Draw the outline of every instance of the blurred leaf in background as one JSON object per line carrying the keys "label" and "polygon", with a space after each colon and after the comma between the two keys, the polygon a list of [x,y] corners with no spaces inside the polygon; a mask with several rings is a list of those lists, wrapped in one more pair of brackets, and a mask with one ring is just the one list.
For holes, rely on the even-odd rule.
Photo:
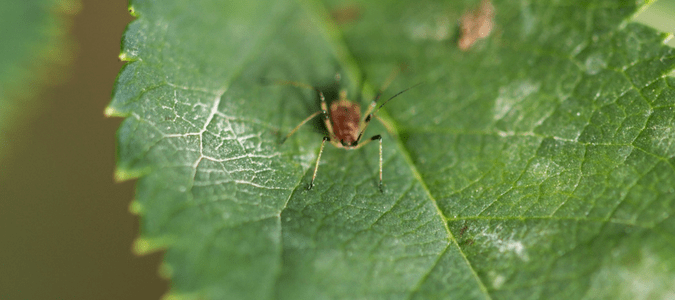
{"label": "blurred leaf in background", "polygon": [[[460,16],[479,7],[480,2],[396,1],[269,1],[229,2],[204,0],[196,1],[131,1],[131,9],[136,18],[125,33],[121,57],[129,62],[120,73],[107,115],[127,117],[118,132],[118,179],[139,178],[132,211],[141,215],[141,236],[134,247],[138,253],[167,249],[162,272],[173,280],[169,298],[222,299],[582,299],[667,299],[675,296],[675,104],[675,79],[665,76],[675,68],[675,51],[663,43],[668,36],[631,20],[646,3],[629,1],[567,1],[546,3],[495,1],[492,34],[462,51],[457,46]],[[365,106],[392,70],[402,64],[408,67],[386,90],[384,99],[420,81],[426,84],[392,100],[379,115],[393,124],[395,135],[376,122],[366,134],[384,134],[384,194],[377,189],[378,146],[372,145],[355,152],[326,147],[314,190],[306,190],[322,136],[308,125],[281,146],[276,141],[319,107],[315,91],[260,84],[260,78],[295,80],[318,86],[334,99],[338,89],[333,74],[341,73],[340,87]]]}
{"label": "blurred leaf in background", "polygon": [[[1,111],[0,116],[13,118],[11,124],[3,123],[1,127],[3,153],[0,163],[0,299],[158,299],[166,289],[166,281],[159,279],[156,272],[162,254],[137,257],[129,249],[138,231],[137,218],[128,213],[128,206],[133,196],[133,183],[120,184],[114,182],[114,133],[121,123],[121,119],[106,119],[101,113],[109,102],[113,83],[123,63],[118,60],[121,36],[127,24],[134,19],[129,15],[127,0],[86,0],[69,10],[66,2],[32,1],[0,1],[0,36],[4,37],[0,44],[2,85],[7,77],[25,79],[7,91],[27,98],[4,98],[0,101],[4,110],[11,104],[12,112]],[[22,70],[16,66],[23,66],[29,69],[8,74],[4,67]],[[64,59],[64,62],[50,62],[49,57]],[[77,43],[77,51],[72,51],[71,40]],[[9,57],[8,50],[20,57]]]}
{"label": "blurred leaf in background", "polygon": [[34,98],[43,86],[62,83],[69,75],[69,66],[73,58],[74,45],[72,39],[68,34],[72,23],[72,16],[79,11],[81,5],[78,0],[33,0],[29,1],[1,1],[0,6],[0,59],[0,161],[13,147],[13,135],[20,134],[22,120],[32,113],[41,108],[45,104]]}
{"label": "blurred leaf in background", "polygon": [[[639,22],[652,27],[660,31],[671,34],[675,33],[675,1],[671,0],[661,0],[644,7],[645,9],[638,14],[634,19],[634,21]],[[675,40],[672,36],[666,39],[666,44],[672,47],[675,47]]]}

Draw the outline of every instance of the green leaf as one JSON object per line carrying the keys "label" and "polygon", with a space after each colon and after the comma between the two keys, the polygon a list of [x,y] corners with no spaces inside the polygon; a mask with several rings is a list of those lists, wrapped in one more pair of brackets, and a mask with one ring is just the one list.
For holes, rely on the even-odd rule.
{"label": "green leaf", "polygon": [[[132,1],[131,9],[136,18],[125,33],[121,58],[130,61],[120,73],[107,114],[127,117],[118,132],[118,179],[140,177],[132,210],[141,215],[141,234],[135,246],[138,253],[167,249],[162,272],[173,280],[169,297],[209,299],[487,299],[670,298],[675,294],[675,116],[675,79],[664,76],[675,68],[675,51],[663,45],[664,35],[630,20],[642,5],[627,1],[568,1],[544,5],[530,2],[494,1],[494,30],[463,52],[457,47],[460,15],[479,6],[475,0],[460,3],[381,1],[361,1],[346,5],[331,1],[197,1]],[[377,88],[400,63],[408,67],[384,92],[384,99],[419,82],[425,83],[391,100],[379,115],[392,124],[397,134],[389,134],[379,122],[372,122],[365,136],[383,134],[384,194],[378,191],[379,150],[375,142],[354,152],[325,146],[314,189],[307,191],[322,138],[320,121],[303,127],[282,146],[276,142],[319,107],[315,91],[288,86],[261,84],[260,78],[305,82],[326,91],[329,99],[336,98],[335,73],[341,74],[340,87],[365,107]]]}
{"label": "green leaf", "polygon": [[[661,31],[668,33],[675,33],[675,19],[672,14],[675,10],[675,1],[669,0],[659,0],[661,1],[656,1],[648,6],[634,17],[634,21],[647,25]],[[669,38],[665,43],[671,47],[675,47],[675,39]],[[673,76],[672,72],[669,76]]]}

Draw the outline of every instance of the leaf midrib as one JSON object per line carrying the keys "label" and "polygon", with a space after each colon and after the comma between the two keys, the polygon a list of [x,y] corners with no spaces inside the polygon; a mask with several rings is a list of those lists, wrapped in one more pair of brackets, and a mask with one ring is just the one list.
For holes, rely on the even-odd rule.
{"label": "leaf midrib", "polygon": [[[298,0],[301,5],[310,17],[323,16],[323,18],[312,18],[312,21],[317,24],[324,39],[330,47],[335,50],[335,54],[342,65],[351,78],[359,78],[360,70],[356,61],[341,37],[337,32],[340,32],[338,26],[328,16],[327,10],[323,3],[317,3],[313,5],[307,0]],[[491,299],[486,287],[471,264],[449,228],[446,220],[448,219],[442,212],[416,167],[413,163],[408,149],[397,139],[396,144],[401,154],[404,158],[415,178],[420,184],[431,201],[441,221],[446,232],[449,243],[438,255],[437,259],[421,277],[419,282],[414,285],[414,289],[410,291],[408,298],[411,298],[441,260],[442,256],[452,244],[457,247],[472,274],[486,298]],[[395,137],[399,135],[396,131],[397,123],[386,114],[383,110],[382,115],[392,123]],[[366,80],[363,84],[364,90],[372,90],[371,86]],[[289,197],[286,203],[279,213],[280,217],[283,212],[291,197]],[[330,31],[337,34],[330,35]],[[291,196],[295,193],[295,189],[291,194]],[[280,235],[283,229],[280,227]],[[279,283],[277,279],[275,286]],[[310,168],[304,173],[309,172]],[[281,244],[283,244],[283,235]],[[280,248],[282,252],[284,248]]]}

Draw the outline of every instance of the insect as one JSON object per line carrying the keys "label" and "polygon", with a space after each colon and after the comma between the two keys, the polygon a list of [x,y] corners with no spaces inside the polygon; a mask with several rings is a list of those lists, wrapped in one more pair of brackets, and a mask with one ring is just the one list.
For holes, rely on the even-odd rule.
{"label": "insect", "polygon": [[388,128],[392,128],[375,114],[389,101],[412,88],[421,84],[421,82],[397,93],[378,106],[377,103],[382,94],[383,90],[389,85],[398,72],[393,72],[382,87],[378,92],[361,119],[361,114],[360,105],[347,99],[347,92],[344,90],[340,91],[338,99],[332,102],[329,108],[325,98],[323,92],[317,88],[307,84],[293,81],[274,81],[275,84],[284,85],[290,85],[303,88],[312,89],[319,94],[321,110],[314,113],[305,119],[286,135],[281,142],[282,144],[300,128],[306,123],[316,117],[321,115],[328,133],[323,139],[315,165],[313,175],[307,190],[311,190],[314,185],[321,157],[326,141],[338,148],[342,148],[348,150],[354,150],[362,147],[373,141],[379,141],[379,190],[383,193],[382,166],[383,162],[382,155],[382,137],[379,133],[362,142],[363,134],[374,116]]}

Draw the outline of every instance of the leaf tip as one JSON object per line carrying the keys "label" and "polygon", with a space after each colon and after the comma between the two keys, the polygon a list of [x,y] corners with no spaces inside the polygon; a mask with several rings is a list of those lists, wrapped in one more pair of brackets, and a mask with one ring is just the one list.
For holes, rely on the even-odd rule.
{"label": "leaf tip", "polygon": [[163,295],[161,299],[164,300],[178,300],[197,299],[204,299],[201,297],[199,297],[195,295],[179,294],[174,293],[176,292],[167,292],[167,293]]}
{"label": "leaf tip", "polygon": [[140,215],[143,211],[143,207],[138,201],[134,200],[130,203],[128,210],[129,208],[129,212],[135,215]]}
{"label": "leaf tip", "polygon": [[[159,267],[158,271],[158,275],[162,278],[167,280],[172,278],[174,272],[172,267],[168,264],[166,262],[162,262]],[[176,298],[171,298],[174,299]]]}
{"label": "leaf tip", "polygon": [[130,15],[134,17],[138,17],[138,15],[135,9],[132,5],[129,5],[128,7],[128,11]]}
{"label": "leaf tip", "polygon": [[145,173],[141,170],[128,170],[118,167],[115,171],[114,177],[116,182],[122,182],[140,177]]}
{"label": "leaf tip", "polygon": [[125,52],[121,52],[118,56],[118,57],[121,61],[126,62],[132,61],[134,60],[130,55]]}
{"label": "leaf tip", "polygon": [[140,238],[136,238],[133,244],[132,248],[132,252],[136,254],[137,255],[143,255],[149,253],[153,251],[153,247],[151,246],[151,242],[147,239],[139,237]]}
{"label": "leaf tip", "polygon": [[108,106],[109,107],[106,107],[104,111],[104,115],[107,117],[117,117],[122,116],[121,112],[118,111],[112,107]]}
{"label": "leaf tip", "polygon": [[134,240],[132,247],[132,252],[137,255],[145,255],[165,248],[171,243],[169,238],[163,238],[151,239],[143,237],[139,237]]}

